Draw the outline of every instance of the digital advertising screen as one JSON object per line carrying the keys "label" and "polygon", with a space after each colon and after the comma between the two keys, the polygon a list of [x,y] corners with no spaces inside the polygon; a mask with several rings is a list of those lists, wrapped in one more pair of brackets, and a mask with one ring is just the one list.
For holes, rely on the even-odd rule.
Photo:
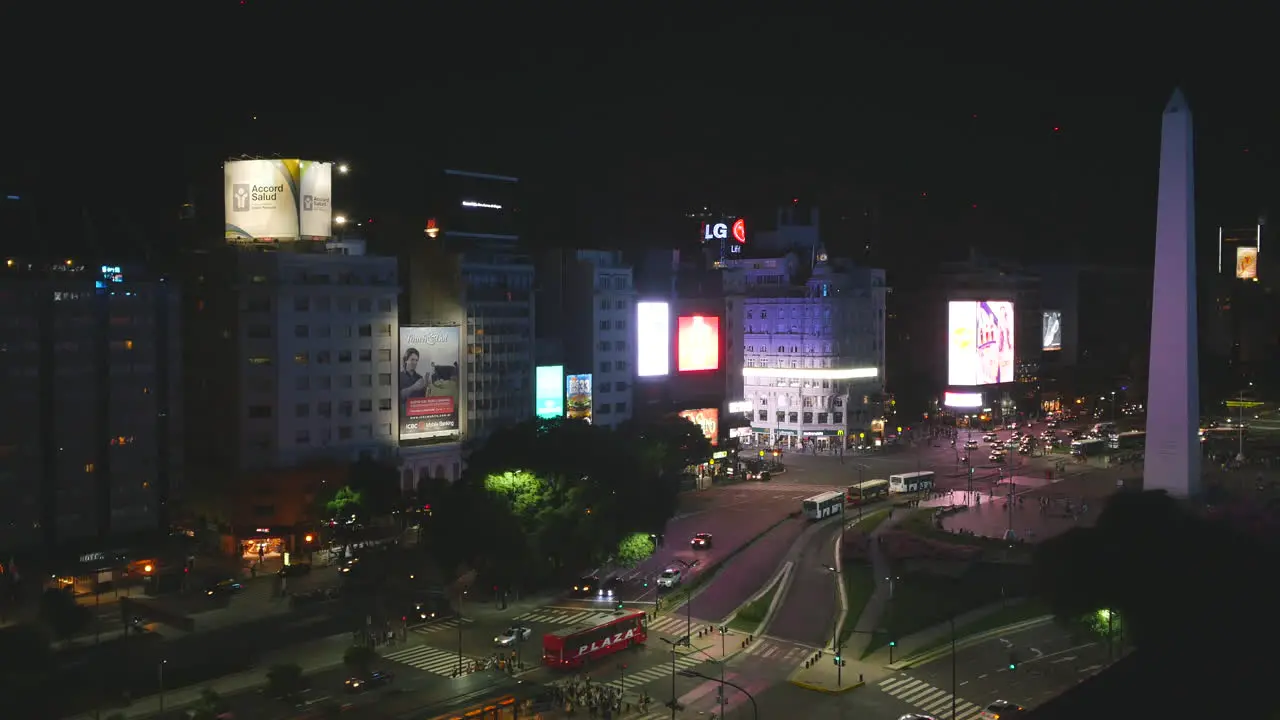
{"label": "digital advertising screen", "polygon": [[565,382],[566,410],[566,417],[573,419],[581,419],[591,423],[593,399],[591,374],[575,374],[566,376]]}
{"label": "digital advertising screen", "polygon": [[946,392],[944,395],[944,406],[953,408],[966,409],[981,408],[983,405],[983,393],[959,392]]}
{"label": "digital advertising screen", "polygon": [[459,386],[460,334],[459,327],[401,326],[399,333],[400,370],[397,388],[400,402],[399,437],[400,441],[453,436],[459,435]]}
{"label": "digital advertising screen", "polygon": [[702,430],[704,435],[713,446],[718,445],[718,409],[712,408],[687,410],[678,413],[680,417],[687,419],[699,426]]}
{"label": "digital advertising screen", "polygon": [[1060,350],[1062,346],[1062,315],[1060,311],[1052,310],[1047,310],[1042,312],[1042,349],[1046,351],[1053,351]]}
{"label": "digital advertising screen", "polygon": [[637,355],[636,372],[639,377],[666,376],[670,370],[670,317],[669,304],[665,302],[638,302],[636,306],[637,318]]}
{"label": "digital advertising screen", "polygon": [[535,368],[535,413],[538,418],[547,419],[564,417],[564,399],[563,390],[565,386],[563,365],[539,366]]}
{"label": "digital advertising screen", "polygon": [[1014,305],[1008,301],[950,301],[948,309],[948,384],[954,386],[973,386],[1014,382]]}
{"label": "digital advertising screen", "polygon": [[677,327],[677,371],[682,372],[707,371],[720,369],[720,318],[715,316],[692,315],[679,317]]}
{"label": "digital advertising screen", "polygon": [[1258,248],[1250,246],[1236,247],[1236,269],[1235,276],[1239,279],[1254,279],[1258,278],[1257,269]]}

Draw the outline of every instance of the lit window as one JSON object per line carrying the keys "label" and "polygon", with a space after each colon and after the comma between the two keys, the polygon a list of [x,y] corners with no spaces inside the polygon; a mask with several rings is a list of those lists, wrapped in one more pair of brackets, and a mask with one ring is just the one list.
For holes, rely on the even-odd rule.
{"label": "lit window", "polygon": [[84,473],[93,473],[95,470],[95,465],[92,463],[88,463],[84,465]]}

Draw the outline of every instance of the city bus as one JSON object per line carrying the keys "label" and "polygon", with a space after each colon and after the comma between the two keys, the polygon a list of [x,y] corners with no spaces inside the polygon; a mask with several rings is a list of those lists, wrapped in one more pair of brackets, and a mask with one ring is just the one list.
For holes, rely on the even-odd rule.
{"label": "city bus", "polygon": [[887,480],[881,479],[875,479],[849,486],[846,492],[846,504],[855,506],[867,504],[884,498],[888,493],[889,484]]}
{"label": "city bus", "polygon": [[545,634],[543,641],[543,663],[549,667],[562,668],[572,668],[580,666],[589,659],[602,657],[632,646],[643,644],[647,639],[644,611],[634,611],[594,626],[581,626],[565,628]]}
{"label": "city bus", "polygon": [[1094,438],[1092,439],[1080,440],[1072,441],[1070,449],[1070,455],[1077,457],[1088,457],[1101,454],[1108,449],[1108,440],[1100,438]]}
{"label": "city bus", "polygon": [[818,520],[841,513],[845,503],[845,491],[835,491],[816,495],[802,501],[802,508],[804,516],[811,520]]}
{"label": "city bus", "polygon": [[1142,448],[1145,444],[1145,431],[1132,431],[1118,434],[1110,439],[1109,443],[1110,449],[1124,450]]}
{"label": "city bus", "polygon": [[934,485],[935,475],[934,471],[921,471],[916,472],[891,475],[889,479],[889,493],[895,493],[920,492],[932,489]]}

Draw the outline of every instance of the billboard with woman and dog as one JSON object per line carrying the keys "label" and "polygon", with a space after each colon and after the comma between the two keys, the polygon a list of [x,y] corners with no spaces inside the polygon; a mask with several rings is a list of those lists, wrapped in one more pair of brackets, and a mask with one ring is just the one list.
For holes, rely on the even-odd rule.
{"label": "billboard with woman and dog", "polygon": [[460,332],[458,327],[416,326],[401,326],[399,334],[399,352],[400,362],[398,387],[399,407],[399,441],[457,436],[460,432],[459,418]]}

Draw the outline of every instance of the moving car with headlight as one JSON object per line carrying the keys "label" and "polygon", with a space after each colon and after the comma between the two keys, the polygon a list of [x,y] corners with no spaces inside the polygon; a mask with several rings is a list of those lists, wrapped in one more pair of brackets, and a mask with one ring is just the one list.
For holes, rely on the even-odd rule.
{"label": "moving car with headlight", "polygon": [[1003,700],[996,700],[990,704],[980,713],[979,718],[982,720],[1006,720],[1026,714],[1026,710],[1022,706]]}
{"label": "moving car with headlight", "polygon": [[711,549],[713,540],[711,533],[700,532],[695,534],[691,540],[691,547],[694,549]]}
{"label": "moving car with headlight", "polygon": [[595,597],[601,588],[602,584],[598,578],[588,576],[582,578],[573,584],[571,588],[571,595],[575,597]]}
{"label": "moving car with headlight", "polygon": [[382,671],[374,671],[365,676],[348,678],[344,683],[345,689],[348,693],[359,693],[374,689],[388,685],[393,681],[394,677],[393,673]]}
{"label": "moving car with headlight", "polygon": [[494,644],[501,647],[507,647],[523,641],[528,640],[531,636],[531,628],[524,626],[511,626],[494,638]]}
{"label": "moving car with headlight", "polygon": [[663,571],[657,580],[658,587],[668,589],[673,588],[679,585],[682,579],[682,571],[678,568],[669,568]]}

